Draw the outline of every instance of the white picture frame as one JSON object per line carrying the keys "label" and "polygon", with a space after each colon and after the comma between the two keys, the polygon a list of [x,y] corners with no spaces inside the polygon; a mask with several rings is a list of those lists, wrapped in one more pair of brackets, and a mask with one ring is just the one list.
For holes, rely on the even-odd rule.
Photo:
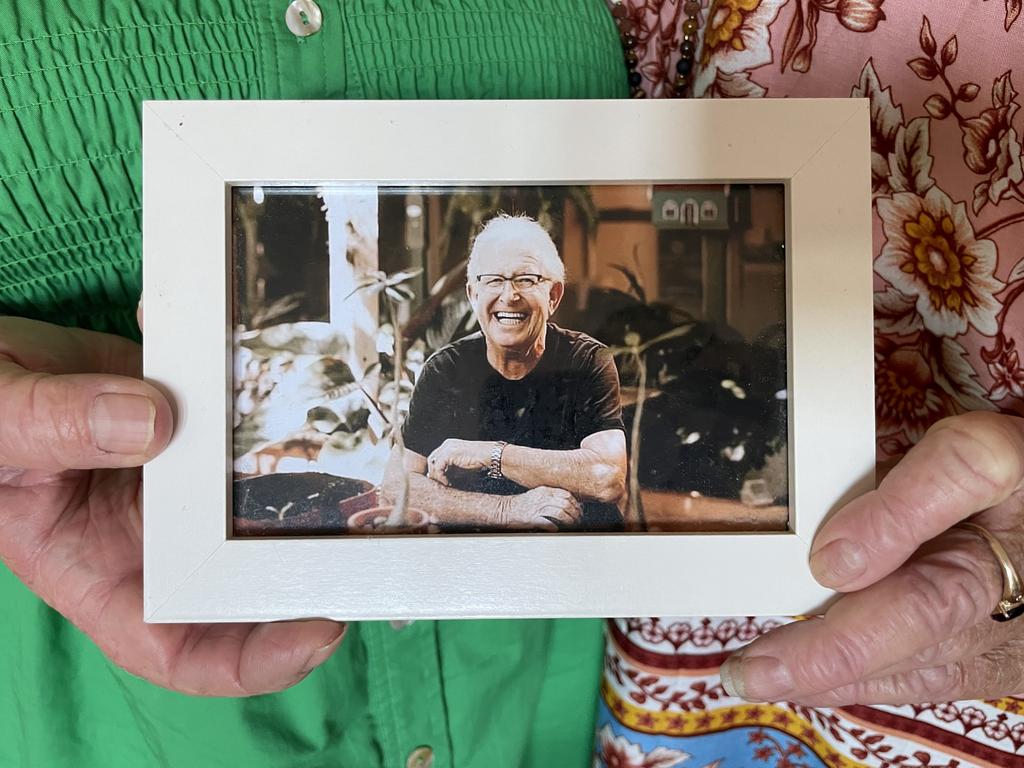
{"label": "white picture frame", "polygon": [[[875,484],[869,116],[866,99],[767,100],[411,102],[146,102],[143,106],[145,377],[169,396],[175,410],[176,429],[168,449],[144,469],[144,613],[147,622],[231,622],[323,617],[345,620],[437,618],[799,614],[818,610],[832,595],[811,578],[806,562],[814,533],[828,514]],[[631,182],[779,182],[786,188],[790,526],[786,532],[371,536],[235,539],[230,537],[231,422],[231,359],[229,251],[231,186],[313,186],[330,182],[386,184]]]}

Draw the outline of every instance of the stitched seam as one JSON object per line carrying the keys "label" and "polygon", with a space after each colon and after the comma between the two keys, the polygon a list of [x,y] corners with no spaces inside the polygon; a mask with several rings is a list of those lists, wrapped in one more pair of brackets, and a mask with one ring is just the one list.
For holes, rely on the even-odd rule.
{"label": "stitched seam", "polygon": [[345,76],[345,86],[348,98],[365,98],[369,90],[363,72],[359,67],[353,46],[348,43],[353,39],[351,16],[343,11],[340,14],[342,25],[342,33],[341,52],[346,67]]}
{"label": "stitched seam", "polygon": [[[32,255],[0,265],[0,269],[9,269],[25,263],[57,254],[77,249],[83,247],[82,243],[72,245],[32,254]],[[90,239],[84,244],[92,246],[115,241],[124,240],[136,233],[127,233],[104,238]]]}
{"label": "stitched seam", "polygon": [[124,157],[130,154],[137,154],[140,150],[136,148],[105,154],[89,156],[56,164],[43,166],[16,172],[5,176],[0,176],[0,182],[4,182],[25,175],[30,175],[41,172],[55,170],[79,164],[109,159],[117,157]]}
{"label": "stitched seam", "polygon": [[[13,290],[21,287],[51,280],[55,278],[62,277],[71,274],[82,274],[97,271],[109,267],[116,267],[125,266],[135,263],[135,256],[125,257],[125,258],[96,263],[80,267],[73,268],[46,275],[42,275],[31,279],[3,286],[3,291]],[[101,241],[93,241],[92,244],[94,244]]]}
{"label": "stitched seam", "polygon": [[67,37],[74,37],[113,32],[156,29],[227,26],[236,26],[251,23],[251,19],[243,20],[230,20],[191,22],[170,22],[155,24],[107,26],[41,36],[11,40],[0,44],[0,49],[4,48],[47,40],[55,40]]}
{"label": "stitched seam", "polygon": [[[475,10],[465,9],[448,11],[438,10],[394,11],[363,13],[352,13],[348,15],[350,19],[404,16],[415,16],[419,18],[426,16],[456,16],[461,18],[468,15],[491,16],[512,16],[517,17],[521,15],[518,11],[495,9],[491,10],[485,9]],[[604,27],[604,23],[594,18],[581,17],[575,14],[560,13],[553,11],[531,11],[531,16],[566,20],[577,26],[581,24]]]}
{"label": "stitched seam", "polygon": [[254,55],[255,60],[253,63],[253,79],[256,85],[256,99],[266,99],[264,73],[259,63],[264,61],[265,51],[265,47],[257,30],[254,23],[246,31],[249,37],[253,42],[252,50]]}
{"label": "stitched seam", "polygon": [[61,228],[89,222],[106,220],[129,213],[137,212],[141,210],[141,206],[132,206],[128,208],[112,211],[105,213],[92,215],[60,222],[45,227],[18,233],[18,234],[0,238],[0,244],[6,243],[21,238]]}
{"label": "stitched seam", "polygon": [[153,84],[149,83],[138,87],[105,91],[90,92],[69,97],[28,104],[20,105],[0,111],[0,116],[10,113],[100,96],[106,96],[162,89],[170,89],[187,86],[199,86],[233,84],[245,83],[249,80],[242,78],[190,81]]}
{"label": "stitched seam", "polygon": [[[397,38],[389,38],[377,40],[369,40],[355,44],[361,46],[371,46],[394,45],[410,43],[433,42],[445,42],[457,40],[467,41],[476,40],[495,40],[495,34],[476,34],[474,35],[447,35],[431,37]],[[519,39],[534,40],[535,36],[528,34],[502,34],[502,40]],[[577,35],[578,40],[590,41],[589,37],[585,35]]]}
{"label": "stitched seam", "polygon": [[[533,64],[538,63],[538,59],[489,59],[472,61],[468,60],[453,62],[416,64],[399,66],[387,66],[367,68],[361,71],[365,73],[387,72],[413,70],[441,69],[453,67],[477,66],[499,64]],[[547,59],[544,63],[551,63],[569,65],[579,65],[579,60],[559,60]]]}
{"label": "stitched seam", "polygon": [[[80,309],[70,312],[56,311],[43,312],[35,318],[42,319],[50,317],[61,318],[60,322],[66,324],[70,322],[69,318],[86,317],[122,316],[127,320],[133,315],[137,308],[137,304],[126,304],[108,309]],[[6,308],[20,306],[20,302],[12,301],[12,297],[6,297],[7,301],[0,304],[0,313]]]}
{"label": "stitched seam", "polygon": [[87,60],[56,66],[23,71],[0,76],[0,82],[22,76],[39,74],[77,68],[92,65],[118,62],[139,61],[157,58],[173,58],[188,57],[200,55],[221,55],[255,53],[254,49],[249,48],[241,49],[217,50],[192,50],[180,52],[161,52],[119,57],[115,57],[93,60]]}
{"label": "stitched seam", "polygon": [[277,91],[276,98],[287,98],[284,91],[284,86],[281,45],[273,35],[270,39],[274,49],[274,59],[277,83]]}
{"label": "stitched seam", "polygon": [[109,309],[98,310],[82,309],[70,313],[76,316],[122,316],[129,317],[129,313],[134,314],[137,308],[137,304],[133,305],[127,304]]}
{"label": "stitched seam", "polygon": [[105,316],[121,316],[130,317],[129,313],[134,314],[136,306],[125,305],[117,308],[102,310],[81,310],[72,314],[79,316],[86,316],[90,317]]}
{"label": "stitched seam", "polygon": [[327,46],[322,40],[319,48],[319,52],[321,64],[321,84],[326,87],[328,80],[327,55]]}

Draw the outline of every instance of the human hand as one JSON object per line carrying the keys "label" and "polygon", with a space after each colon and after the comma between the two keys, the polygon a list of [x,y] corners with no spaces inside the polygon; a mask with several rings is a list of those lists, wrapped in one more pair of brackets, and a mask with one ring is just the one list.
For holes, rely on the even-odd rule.
{"label": "human hand", "polygon": [[142,574],[141,464],[157,455],[169,443],[173,417],[165,397],[141,379],[141,347],[118,337],[13,318],[0,318],[0,558],[28,587],[92,638],[105,654],[128,671],[164,687],[192,694],[241,696],[273,691],[295,684],[332,653],[340,641],[344,627],[329,621],[232,625],[148,625],[143,623]]}
{"label": "human hand", "polygon": [[571,526],[578,522],[582,512],[582,505],[571,493],[562,489],[544,486],[540,486],[520,494],[506,497],[501,524],[513,528],[537,528],[556,532],[561,527]]}
{"label": "human hand", "polygon": [[479,472],[490,468],[491,453],[495,445],[494,441],[470,441],[450,438],[446,440],[427,457],[427,476],[444,485],[450,485],[449,472],[453,470],[459,470],[467,472]]}
{"label": "human hand", "polygon": [[972,413],[940,421],[890,472],[876,490],[854,500],[823,525],[812,546],[811,569],[820,583],[846,593],[823,616],[787,625],[750,644],[721,668],[725,690],[750,700],[789,700],[813,706],[836,706],[853,703],[899,704],[999,697],[1024,692],[1024,617],[1000,624],[989,617],[1002,595],[1002,576],[990,547],[978,533],[952,526],[969,517],[999,538],[1019,572],[1024,564],[1024,533],[1021,489],[1024,476],[1024,420],[990,413]]}

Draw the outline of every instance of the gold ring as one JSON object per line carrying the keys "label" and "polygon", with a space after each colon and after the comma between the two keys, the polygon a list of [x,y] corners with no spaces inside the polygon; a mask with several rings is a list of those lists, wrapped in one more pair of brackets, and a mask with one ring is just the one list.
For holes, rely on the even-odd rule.
{"label": "gold ring", "polygon": [[1024,614],[1024,590],[1021,579],[1008,554],[998,539],[987,529],[975,523],[967,522],[960,522],[956,527],[969,530],[978,534],[986,541],[997,561],[1002,572],[1003,584],[1003,596],[990,616],[996,621],[1005,622]]}

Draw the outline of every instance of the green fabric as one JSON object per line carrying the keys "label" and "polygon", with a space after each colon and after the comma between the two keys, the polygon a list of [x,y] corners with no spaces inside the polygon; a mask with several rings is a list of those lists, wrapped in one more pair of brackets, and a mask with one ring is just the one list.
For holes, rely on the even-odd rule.
{"label": "green fabric", "polygon": [[132,335],[137,333],[132,318],[139,291],[141,178],[139,103],[146,98],[273,99],[346,98],[368,99],[505,98],[605,98],[625,96],[627,87],[614,25],[602,0],[338,0],[320,3],[325,17],[321,33],[304,39],[294,38],[283,21],[287,0],[181,0],[174,2],[111,0],[46,0],[45,9],[34,3],[4,3],[0,16],[0,311]]}
{"label": "green fabric", "polygon": [[[287,0],[49,0],[0,5],[0,312],[137,336],[133,316],[140,285],[140,161],[139,102],[147,98],[622,98],[627,90],[616,33],[603,0],[322,0],[323,31],[300,41],[283,24]],[[0,568],[0,725],[0,767],[197,766],[404,766],[409,751],[423,744],[435,750],[435,766],[582,766],[588,764],[603,641],[597,621],[418,622],[398,631],[384,623],[354,626],[336,656],[299,686],[281,694],[239,701],[193,699],[158,689],[117,670],[86,638]]]}

